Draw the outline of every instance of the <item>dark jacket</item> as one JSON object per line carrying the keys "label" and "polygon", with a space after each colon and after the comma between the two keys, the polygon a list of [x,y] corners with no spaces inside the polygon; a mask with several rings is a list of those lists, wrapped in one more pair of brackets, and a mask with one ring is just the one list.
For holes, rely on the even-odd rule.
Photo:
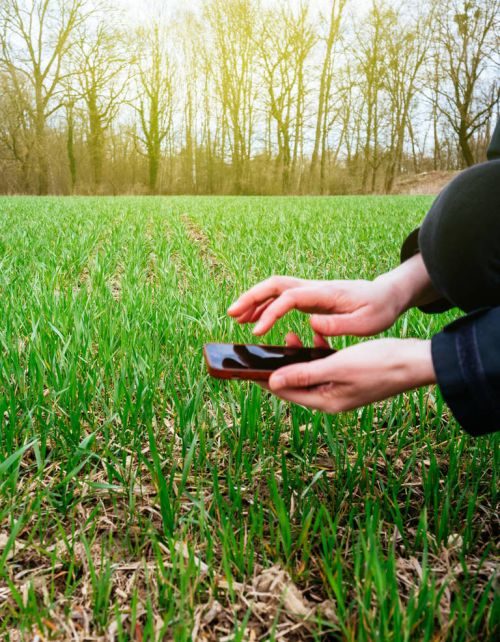
{"label": "dark jacket", "polygon": [[432,356],[438,382],[444,398],[458,421],[466,431],[473,435],[480,435],[500,430],[500,120],[488,149],[488,162],[473,166],[456,177],[437,197],[419,229],[412,232],[403,245],[401,255],[402,261],[420,251],[434,287],[443,298],[421,308],[425,312],[441,312],[456,306],[469,314],[452,323],[432,338]]}

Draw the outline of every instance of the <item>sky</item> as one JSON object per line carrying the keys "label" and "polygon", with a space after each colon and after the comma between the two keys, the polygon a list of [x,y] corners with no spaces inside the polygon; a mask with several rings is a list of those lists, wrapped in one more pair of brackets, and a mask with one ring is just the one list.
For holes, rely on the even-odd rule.
{"label": "sky", "polygon": [[[132,22],[136,23],[148,18],[154,6],[160,6],[168,11],[175,14],[178,10],[187,9],[195,10],[202,4],[202,0],[114,0],[114,4],[122,8],[126,13]],[[314,12],[320,11],[324,13],[328,13],[331,6],[331,0],[262,0],[264,4],[272,6],[284,3],[297,7],[302,3],[307,3]],[[350,11],[361,14],[365,12],[367,8],[371,6],[373,0],[348,0],[347,7]]]}

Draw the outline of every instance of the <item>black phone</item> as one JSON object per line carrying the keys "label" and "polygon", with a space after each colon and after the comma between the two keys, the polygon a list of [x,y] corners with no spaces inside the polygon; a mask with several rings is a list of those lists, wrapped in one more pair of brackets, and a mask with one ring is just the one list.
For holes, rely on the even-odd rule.
{"label": "black phone", "polygon": [[299,363],[308,362],[329,356],[336,351],[332,349],[316,348],[300,348],[281,346],[242,344],[210,343],[205,345],[203,351],[208,370],[211,376],[226,379],[267,380],[274,371],[284,366]]}

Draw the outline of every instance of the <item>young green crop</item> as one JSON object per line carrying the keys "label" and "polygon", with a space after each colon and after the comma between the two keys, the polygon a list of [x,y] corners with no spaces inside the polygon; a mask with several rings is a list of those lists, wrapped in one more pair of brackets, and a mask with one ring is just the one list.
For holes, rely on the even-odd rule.
{"label": "young green crop", "polygon": [[[452,419],[437,389],[419,391],[350,413],[332,417],[280,402],[252,384],[210,380],[202,363],[201,346],[207,341],[253,341],[250,328],[237,326],[225,315],[226,308],[246,287],[277,272],[315,278],[370,278],[397,264],[401,241],[419,222],[431,200],[423,197],[249,198],[4,198],[0,199],[0,290],[3,296],[0,323],[0,636],[8,640],[40,634],[52,640],[101,636],[119,640],[261,639],[418,640],[484,640],[496,638],[500,603],[495,582],[498,565],[498,437],[470,440]],[[387,335],[429,337],[453,317],[453,313],[432,317],[411,310]],[[311,333],[305,318],[295,312],[277,324],[265,341],[281,343],[290,328],[310,341]],[[339,348],[355,340],[341,337],[333,342]]]}

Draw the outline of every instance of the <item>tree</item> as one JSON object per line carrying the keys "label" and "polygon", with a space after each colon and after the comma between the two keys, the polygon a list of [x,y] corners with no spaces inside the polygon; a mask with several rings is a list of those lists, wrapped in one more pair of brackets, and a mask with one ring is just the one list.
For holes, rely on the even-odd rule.
{"label": "tree", "polygon": [[406,132],[411,125],[411,107],[418,90],[419,73],[424,63],[428,50],[431,31],[430,27],[431,17],[419,15],[409,24],[404,24],[401,14],[394,14],[394,21],[386,20],[384,37],[387,60],[385,76],[385,88],[389,96],[390,112],[390,141],[388,153],[388,160],[385,179],[385,192],[390,193],[393,187],[394,181],[401,165]]}
{"label": "tree", "polygon": [[493,108],[500,98],[500,86],[498,82],[498,73],[490,76],[487,71],[493,61],[497,71],[499,67],[498,44],[498,35],[500,11],[500,0],[440,0],[436,16],[437,47],[442,53],[441,63],[444,82],[438,92],[439,96],[437,107],[457,136],[459,146],[465,166],[471,166],[475,161],[471,141],[477,133],[491,117]]}
{"label": "tree", "polygon": [[363,192],[367,191],[369,170],[372,169],[371,192],[375,190],[376,176],[380,164],[379,143],[379,134],[381,103],[380,99],[384,72],[384,45],[383,40],[384,20],[391,17],[374,1],[369,16],[357,34],[356,43],[357,52],[355,56],[359,64],[361,88],[366,115],[365,140],[363,152],[364,156],[364,163],[361,188]]}
{"label": "tree", "polygon": [[253,0],[209,0],[205,5],[205,17],[210,27],[214,59],[213,71],[217,95],[221,103],[223,127],[227,133],[234,177],[233,188],[236,194],[246,190],[246,169],[250,158],[254,126],[256,94],[255,78],[256,56],[255,40],[254,36],[257,22],[257,11]]}
{"label": "tree", "polygon": [[139,145],[143,147],[148,161],[148,185],[150,193],[156,194],[162,146],[167,136],[172,132],[173,124],[174,98],[174,72],[172,60],[167,50],[167,33],[157,21],[147,28],[142,28],[137,31],[138,40],[140,47],[136,57],[137,72],[138,96],[135,107],[138,115],[140,132],[137,137]]}
{"label": "tree", "polygon": [[315,34],[308,20],[308,9],[302,6],[296,16],[290,9],[284,9],[280,12],[267,11],[263,14],[259,38],[259,56],[261,63],[264,85],[268,99],[266,105],[271,118],[275,122],[278,151],[277,162],[280,172],[282,190],[285,194],[289,191],[292,171],[297,162],[299,143],[303,129],[305,93],[304,80],[304,65],[307,57],[315,42]]}
{"label": "tree", "polygon": [[131,58],[125,46],[125,41],[121,33],[111,31],[104,22],[99,22],[96,26],[86,25],[80,30],[73,57],[76,70],[75,76],[79,87],[79,95],[85,105],[88,131],[87,141],[92,172],[93,188],[98,190],[102,181],[105,150],[105,136],[119,109],[129,78]]}
{"label": "tree", "polygon": [[10,152],[13,161],[19,164],[21,171],[21,190],[30,191],[30,178],[32,161],[33,139],[33,127],[30,94],[23,77],[17,79],[17,83],[13,84],[11,74],[1,74],[0,79],[0,112],[2,116],[0,120],[0,142],[6,151]]}
{"label": "tree", "polygon": [[196,193],[198,189],[198,183],[196,118],[198,109],[198,96],[200,71],[206,67],[205,62],[207,58],[206,45],[202,38],[202,28],[198,17],[190,11],[185,13],[183,21],[178,30],[180,38],[183,63],[183,81],[180,93],[183,99],[182,110],[182,147],[180,156],[181,164],[181,182],[182,190]]}
{"label": "tree", "polygon": [[[331,7],[328,32],[326,39],[326,43],[322,66],[319,86],[318,105],[316,113],[316,122],[314,144],[311,158],[310,171],[311,177],[314,179],[316,173],[320,150],[326,150],[326,143],[328,132],[326,125],[328,121],[327,108],[330,98],[333,76],[333,51],[339,35],[342,15],[347,0],[331,0]],[[325,166],[326,158],[323,158],[324,154],[322,154],[322,158],[320,182],[320,189],[323,193],[325,180]]]}
{"label": "tree", "polygon": [[64,75],[63,62],[73,44],[72,37],[78,26],[82,24],[88,14],[85,10],[87,0],[7,0],[0,5],[0,22],[3,26],[0,42],[0,64],[2,69],[10,75],[12,90],[19,95],[29,86],[31,97],[29,111],[33,124],[37,190],[39,194],[47,193],[49,185],[49,173],[46,144],[46,129],[48,120],[63,104],[60,92],[62,79]]}
{"label": "tree", "polygon": [[201,10],[191,8],[175,11],[163,0],[144,0],[136,17],[140,27],[133,28],[116,0],[0,0],[0,192],[117,193],[144,183],[152,194],[164,189],[174,193],[330,193],[394,191],[400,173],[433,169],[452,170],[482,159],[500,102],[498,84],[500,0],[424,0],[416,6],[397,0],[371,0],[370,4],[333,0],[318,2],[278,0],[200,0]]}

